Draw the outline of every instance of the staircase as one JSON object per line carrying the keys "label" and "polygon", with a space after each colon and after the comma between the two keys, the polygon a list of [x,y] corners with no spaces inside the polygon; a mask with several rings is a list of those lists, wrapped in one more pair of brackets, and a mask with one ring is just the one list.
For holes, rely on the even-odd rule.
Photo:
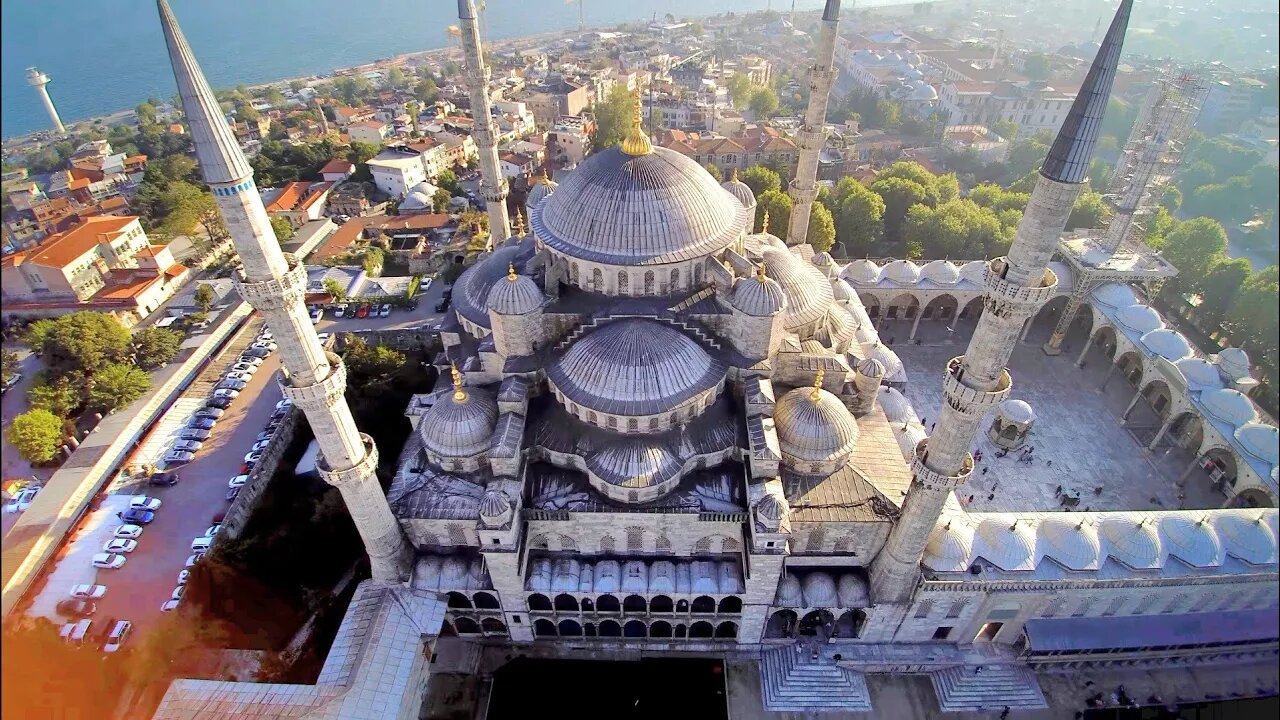
{"label": "staircase", "polygon": [[701,343],[717,350],[722,349],[719,341],[709,335],[698,325],[686,322],[673,315],[653,313],[637,313],[635,314],[613,314],[592,316],[590,320],[577,326],[562,339],[553,346],[553,353],[558,354],[564,351],[586,333],[604,324],[627,318],[645,319],[651,320],[672,326],[693,337]]}
{"label": "staircase", "polygon": [[763,653],[760,668],[762,694],[765,709],[774,712],[870,712],[872,708],[868,688],[862,673],[842,668],[823,656],[813,661],[808,651],[798,653],[794,647],[785,647]]}
{"label": "staircase", "polygon": [[1048,706],[1034,673],[1025,666],[1005,664],[975,666],[954,666],[932,672],[930,676],[941,708],[944,712],[987,711],[997,711],[1007,707],[1017,710],[1044,709]]}

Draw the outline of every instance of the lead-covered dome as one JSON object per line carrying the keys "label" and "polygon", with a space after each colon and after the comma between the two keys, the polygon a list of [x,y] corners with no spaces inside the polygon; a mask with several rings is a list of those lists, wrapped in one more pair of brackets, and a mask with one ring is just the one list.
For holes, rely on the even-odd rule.
{"label": "lead-covered dome", "polygon": [[1279,430],[1273,426],[1252,422],[1239,427],[1234,434],[1235,438],[1248,454],[1271,465],[1276,465],[1280,460],[1280,440],[1278,436]]}
{"label": "lead-covered dome", "polygon": [[495,400],[486,392],[478,388],[460,388],[452,392],[444,394],[424,415],[419,426],[419,432],[428,453],[448,458],[462,458],[474,456],[488,449],[497,422],[498,410]]}
{"label": "lead-covered dome", "polygon": [[1222,381],[1217,368],[1211,363],[1203,359],[1194,357],[1178,360],[1173,363],[1183,376],[1188,390],[1194,392],[1218,389],[1222,387]]}
{"label": "lead-covered dome", "polygon": [[488,309],[502,315],[521,315],[531,312],[542,304],[544,297],[542,292],[533,279],[527,276],[516,274],[513,267],[505,279],[496,281],[490,288],[486,301]]}
{"label": "lead-covered dome", "polygon": [[1139,298],[1130,286],[1120,283],[1107,283],[1100,286],[1092,292],[1092,296],[1097,303],[1113,308],[1120,308],[1139,303]]}
{"label": "lead-covered dome", "polygon": [[746,208],[754,212],[757,202],[754,193],[750,187],[738,179],[735,171],[731,179],[721,184],[724,189],[732,195]]}
{"label": "lead-covered dome", "polygon": [[657,147],[650,153],[633,157],[615,146],[586,159],[549,197],[529,210],[535,236],[551,250],[577,259],[611,265],[645,265],[679,262],[709,255],[730,245],[746,231],[753,214],[734,196],[722,188],[697,162],[676,152]]}
{"label": "lead-covered dome", "polygon": [[750,278],[741,278],[736,281],[730,296],[730,302],[735,308],[748,315],[760,317],[772,316],[786,307],[786,296],[778,281],[763,275]]}
{"label": "lead-covered dome", "polygon": [[1240,348],[1228,347],[1217,354],[1215,359],[1217,364],[1230,379],[1237,380],[1250,376],[1251,362],[1246,352]]}
{"label": "lead-covered dome", "polygon": [[768,276],[777,280],[787,298],[784,326],[787,330],[796,331],[823,318],[833,302],[833,297],[830,285],[819,269],[800,260],[791,251],[775,248],[767,248],[761,253]]}
{"label": "lead-covered dome", "polygon": [[774,420],[780,447],[786,460],[792,463],[815,462],[820,463],[844,459],[854,451],[859,432],[856,422],[847,409],[836,396],[819,388],[797,388],[784,395],[775,405]]}
{"label": "lead-covered dome", "polygon": [[879,281],[881,273],[881,268],[869,259],[858,259],[849,263],[841,273],[841,277],[852,284],[873,285]]}
{"label": "lead-covered dome", "polygon": [[558,184],[547,178],[541,176],[529,191],[526,200],[526,207],[531,208],[537,205],[541,202],[558,188]]}
{"label": "lead-covered dome", "polygon": [[610,323],[578,340],[561,356],[552,361],[546,372],[550,384],[569,401],[595,411],[611,415],[644,416],[661,414],[682,406],[708,393],[715,393],[725,378],[726,369],[723,363],[713,358],[696,342],[668,325],[651,320],[628,319]]}
{"label": "lead-covered dome", "polygon": [[932,532],[925,549],[923,560],[924,564],[935,571],[944,572],[961,572],[968,569],[973,551],[974,529],[972,525],[962,518],[952,517],[944,524],[936,526]]}
{"label": "lead-covered dome", "polygon": [[1147,305],[1135,304],[1124,307],[1117,311],[1116,316],[1117,322],[1124,327],[1140,334],[1144,334],[1165,327],[1164,321],[1154,309]]}
{"label": "lead-covered dome", "polygon": [[1192,356],[1193,352],[1187,340],[1176,331],[1168,329],[1156,329],[1143,335],[1140,339],[1140,343],[1150,351],[1172,362]]}
{"label": "lead-covered dome", "polygon": [[952,285],[958,282],[960,278],[960,269],[948,260],[935,260],[925,264],[920,270],[921,275],[926,279],[936,284],[945,285]]}
{"label": "lead-covered dome", "polygon": [[1240,427],[1257,420],[1257,413],[1251,401],[1242,393],[1233,389],[1219,388],[1201,394],[1200,401],[1207,413],[1214,419],[1228,424],[1233,427]]}

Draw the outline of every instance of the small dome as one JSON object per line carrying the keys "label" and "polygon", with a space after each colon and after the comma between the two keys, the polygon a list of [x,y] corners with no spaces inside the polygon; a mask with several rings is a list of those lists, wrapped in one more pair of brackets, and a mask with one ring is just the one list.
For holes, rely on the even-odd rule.
{"label": "small dome", "polygon": [[878,340],[867,352],[868,357],[874,358],[880,361],[886,369],[887,377],[892,378],[902,370],[902,364],[896,353]]}
{"label": "small dome", "polygon": [[1227,552],[1234,557],[1254,565],[1262,565],[1276,562],[1276,539],[1271,530],[1257,511],[1226,511],[1214,514],[1212,521]]}
{"label": "small dome", "polygon": [[516,275],[513,268],[505,279],[496,281],[490,289],[487,298],[487,308],[501,315],[521,315],[529,313],[542,305],[545,296],[532,278],[524,275]]}
{"label": "small dome", "polygon": [[1164,328],[1165,324],[1157,311],[1146,305],[1135,304],[1119,309],[1116,314],[1116,321],[1124,327],[1141,335],[1155,330]]}
{"label": "small dome", "polygon": [[857,373],[864,377],[874,379],[881,379],[885,377],[886,373],[886,369],[883,363],[879,360],[875,358],[866,358],[857,364],[856,369]]}
{"label": "small dome", "polygon": [[1005,518],[984,520],[975,531],[974,554],[988,561],[1005,571],[1028,570],[1034,569],[1035,553],[1035,539],[1029,524],[1022,520],[1012,520]]}
{"label": "small dome", "polygon": [[526,207],[532,208],[540,203],[548,196],[553,193],[558,186],[554,181],[547,180],[544,182],[538,182],[530,189],[526,199]]}
{"label": "small dome", "polygon": [[858,259],[849,263],[841,273],[841,278],[854,285],[874,285],[879,282],[881,275],[881,268],[869,259]]}
{"label": "small dome", "polygon": [[895,439],[899,446],[900,452],[903,458],[909,464],[913,461],[917,453],[920,442],[928,438],[928,434],[920,424],[910,424],[904,427],[894,424],[892,428]]}
{"label": "small dome", "polygon": [[498,410],[495,400],[482,389],[471,387],[444,393],[424,415],[418,429],[424,445],[429,452],[440,456],[452,458],[472,457],[488,449],[497,422]]}
{"label": "small dome", "polygon": [[827,572],[821,571],[814,571],[807,574],[802,583],[803,594],[805,603],[804,607],[814,608],[819,607],[836,607],[838,603],[838,596],[835,582]]}
{"label": "small dome", "polygon": [[768,528],[775,529],[779,527],[783,518],[787,514],[786,500],[773,493],[766,493],[756,505],[756,518]]}
{"label": "small dome", "polygon": [[508,519],[512,507],[510,500],[504,493],[494,490],[488,490],[482,498],[479,507],[479,516],[492,524],[499,524]]}
{"label": "small dome", "polygon": [[425,193],[418,191],[408,193],[406,197],[402,200],[399,207],[402,209],[417,209],[433,207],[432,199],[428,197]]}
{"label": "small dome", "polygon": [[848,410],[837,397],[822,389],[808,388],[796,388],[785,395],[775,404],[774,421],[782,454],[796,462],[823,462],[847,457],[855,448],[858,436],[858,426]]}
{"label": "small dome", "polygon": [[1178,360],[1173,363],[1180,372],[1185,380],[1188,391],[1195,392],[1200,392],[1222,388],[1222,382],[1217,367],[1204,359],[1191,357]]}
{"label": "small dome", "polygon": [[750,278],[740,278],[735,282],[730,297],[731,304],[745,314],[757,317],[765,317],[772,316],[786,307],[786,295],[777,281],[766,276],[759,276]]}
{"label": "small dome", "polygon": [[465,588],[469,571],[466,561],[458,557],[448,557],[442,562],[440,580],[440,586],[441,590],[460,589]]}
{"label": "small dome", "polygon": [[1234,434],[1237,441],[1248,454],[1271,465],[1275,465],[1280,462],[1280,431],[1276,427],[1259,423],[1251,422],[1237,429]]}
{"label": "small dome", "polygon": [[753,191],[749,186],[738,180],[735,173],[731,179],[722,183],[721,186],[733,196],[746,208],[754,211],[757,205],[757,201]]}
{"label": "small dome", "polygon": [[898,389],[889,387],[881,387],[879,393],[879,403],[890,423],[905,423],[918,417],[906,397]]}
{"label": "small dome", "polygon": [[1029,404],[1024,401],[1017,399],[1010,399],[1002,402],[998,407],[998,412],[1006,419],[1012,422],[1022,424],[1028,424],[1032,422],[1036,419],[1035,413]]}
{"label": "small dome", "polygon": [[1221,543],[1212,525],[1203,517],[1195,519],[1184,514],[1165,514],[1160,521],[1159,529],[1164,539],[1164,546],[1168,553],[1177,557],[1182,561],[1194,567],[1214,567],[1221,564],[1223,553]]}
{"label": "small dome", "polygon": [[1118,309],[1139,303],[1139,298],[1133,289],[1128,285],[1117,283],[1106,283],[1094,290],[1092,296],[1096,302],[1108,307]]}
{"label": "small dome", "polygon": [[816,253],[810,258],[811,264],[819,269],[829,279],[838,279],[841,268],[835,263],[830,254],[824,251]]}
{"label": "small dome", "polygon": [[804,598],[799,579],[792,573],[788,572],[783,576],[779,582],[778,590],[775,599],[775,605],[787,607],[804,607]]}
{"label": "small dome", "polygon": [[1151,352],[1173,362],[1193,355],[1192,350],[1186,339],[1178,332],[1167,329],[1158,329],[1147,333],[1140,338],[1140,343]]}
{"label": "small dome", "polygon": [[1240,348],[1230,347],[1218,353],[1215,359],[1216,363],[1230,379],[1237,380],[1249,377],[1251,373],[1251,365],[1250,360],[1246,352]]}
{"label": "small dome", "polygon": [[838,277],[831,279],[831,286],[834,301],[841,303],[859,301],[855,291],[846,281]]}
{"label": "small dome", "polygon": [[959,270],[961,278],[972,283],[980,286],[985,283],[985,274],[987,270],[987,262],[976,260],[964,264]]}
{"label": "small dome", "polygon": [[1223,388],[1202,393],[1199,399],[1206,412],[1214,419],[1228,424],[1234,427],[1241,427],[1256,421],[1258,417],[1255,409],[1248,397],[1236,390]]}
{"label": "small dome", "polygon": [[919,272],[924,278],[936,284],[945,285],[952,285],[958,282],[960,278],[960,269],[948,260],[935,260],[925,264]]}
{"label": "small dome", "polygon": [[1052,518],[1041,522],[1037,525],[1038,549],[1041,554],[1072,570],[1086,570],[1097,569],[1101,560],[1100,544],[1093,526],[1082,519],[1074,520]]}
{"label": "small dome", "polygon": [[924,554],[924,563],[930,568],[939,572],[961,572],[968,569],[973,551],[974,529],[968,522],[958,518],[949,518],[946,523],[935,527],[930,536]]}
{"label": "small dome", "polygon": [[920,268],[913,262],[909,260],[896,260],[885,265],[882,271],[883,277],[901,285],[912,285],[918,282],[920,275]]}
{"label": "small dome", "polygon": [[864,608],[870,606],[868,583],[853,572],[841,575],[837,584],[837,591],[839,606],[843,608]]}
{"label": "small dome", "polygon": [[1108,544],[1107,554],[1134,569],[1145,569],[1161,567],[1164,556],[1161,539],[1155,522],[1149,518],[1135,514],[1115,513],[1101,519],[1101,534]]}

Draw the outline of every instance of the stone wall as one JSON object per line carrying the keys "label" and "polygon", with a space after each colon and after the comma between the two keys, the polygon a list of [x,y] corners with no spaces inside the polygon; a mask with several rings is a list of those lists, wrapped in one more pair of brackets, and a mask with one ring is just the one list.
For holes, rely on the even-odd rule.
{"label": "stone wall", "polygon": [[223,523],[223,528],[215,538],[215,546],[221,537],[238,538],[267,486],[275,475],[284,454],[292,443],[300,414],[296,409],[285,416],[269,446],[265,450],[261,459],[250,474],[249,483],[242,487],[239,493],[225,513]]}

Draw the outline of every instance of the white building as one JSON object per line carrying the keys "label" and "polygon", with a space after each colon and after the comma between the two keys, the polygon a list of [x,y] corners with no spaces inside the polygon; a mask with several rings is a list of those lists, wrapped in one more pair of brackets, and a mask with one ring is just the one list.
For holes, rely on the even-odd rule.
{"label": "white building", "polygon": [[375,184],[378,188],[392,197],[401,198],[414,186],[427,180],[427,174],[419,154],[414,152],[405,152],[389,148],[367,162]]}
{"label": "white building", "polygon": [[943,83],[938,100],[948,125],[989,125],[1002,121],[1016,123],[1019,127],[1019,137],[1027,137],[1042,131],[1056,133],[1064,121],[1076,95],[1074,90],[1061,90],[1048,86],[1033,86],[1027,83],[997,83],[949,81]]}

